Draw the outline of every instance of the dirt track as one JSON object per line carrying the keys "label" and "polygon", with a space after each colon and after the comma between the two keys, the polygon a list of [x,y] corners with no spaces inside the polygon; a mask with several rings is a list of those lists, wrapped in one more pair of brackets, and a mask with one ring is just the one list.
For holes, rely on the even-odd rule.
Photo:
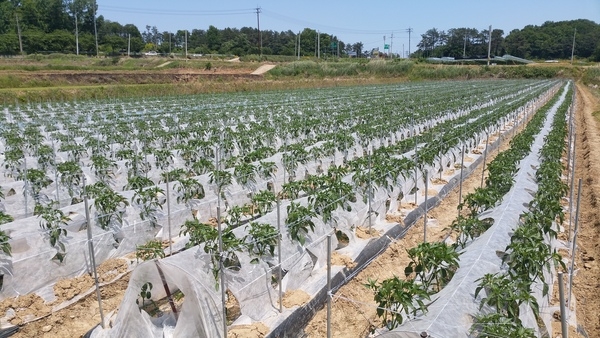
{"label": "dirt track", "polygon": [[589,88],[584,85],[578,85],[576,115],[577,140],[576,161],[576,179],[582,178],[582,194],[580,210],[580,228],[577,240],[578,248],[576,263],[578,270],[574,283],[574,290],[577,300],[577,316],[579,323],[583,325],[589,337],[600,337],[600,298],[598,294],[600,287],[600,212],[598,208],[598,196],[600,196],[600,126],[597,113],[600,112],[600,92]]}

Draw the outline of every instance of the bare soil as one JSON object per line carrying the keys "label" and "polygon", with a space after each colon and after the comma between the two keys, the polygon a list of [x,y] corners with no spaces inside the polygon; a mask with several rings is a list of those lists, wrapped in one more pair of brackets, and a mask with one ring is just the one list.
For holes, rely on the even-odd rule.
{"label": "bare soil", "polygon": [[600,298],[598,294],[600,287],[600,267],[598,261],[600,257],[600,211],[598,207],[598,198],[600,191],[600,91],[578,83],[576,102],[576,128],[577,132],[576,149],[576,179],[582,178],[582,196],[581,196],[579,233],[577,238],[576,267],[578,271],[573,283],[573,289],[577,302],[577,319],[587,333],[587,337],[600,337]]}
{"label": "bare soil", "polygon": [[298,290],[290,290],[286,291],[282,298],[282,305],[287,308],[291,308],[297,306],[301,306],[305,304],[310,300],[310,296],[302,290],[296,289]]}

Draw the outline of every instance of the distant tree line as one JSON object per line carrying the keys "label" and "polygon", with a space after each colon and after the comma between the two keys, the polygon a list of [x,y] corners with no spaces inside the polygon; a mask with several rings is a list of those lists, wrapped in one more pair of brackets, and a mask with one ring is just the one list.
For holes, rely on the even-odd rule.
{"label": "distant tree line", "polygon": [[[571,57],[573,38],[575,33],[575,55],[579,58],[588,58],[593,61],[600,61],[600,25],[590,20],[582,19],[578,20],[554,22],[549,21],[540,26],[529,25],[521,29],[512,30],[505,38],[502,29],[492,29],[491,36],[491,55],[501,56],[506,54],[529,59],[567,59]],[[474,28],[454,28],[444,31],[433,28],[422,34],[417,50],[412,56],[417,57],[444,57],[465,58],[487,57],[489,37],[489,29],[479,31]]]}
{"label": "distant tree line", "polygon": [[[300,32],[263,30],[259,33],[256,28],[248,27],[219,29],[211,25],[207,29],[179,30],[175,32],[161,31],[155,26],[147,25],[142,33],[134,24],[121,24],[97,15],[98,6],[96,0],[0,0],[0,54],[39,53],[59,52],[95,55],[97,51],[106,54],[138,53],[148,51],[155,51],[159,53],[181,53],[185,50],[192,54],[224,54],[241,56],[250,54],[320,56],[324,57],[356,55],[365,56],[362,42],[345,43],[333,35],[306,28]],[[493,29],[491,33],[491,55],[511,54],[519,57],[537,59],[570,58],[573,36],[576,29],[575,53],[577,57],[600,61],[600,25],[588,20],[576,20],[557,22],[547,22],[540,26],[529,26],[511,31],[506,38],[502,29]],[[489,33],[486,29],[480,31],[474,28],[453,28],[446,31],[433,28],[423,34],[413,57],[446,56],[459,57],[487,56]],[[259,41],[262,34],[262,49]]]}
{"label": "distant tree line", "polygon": [[[244,55],[261,53],[261,48],[258,29],[249,27],[219,29],[211,25],[208,29],[179,30],[175,32],[161,31],[155,26],[148,25],[142,33],[134,24],[123,25],[96,15],[98,7],[96,0],[0,0],[0,54],[18,55],[21,50],[25,53],[55,52],[89,54],[96,55],[96,31],[99,52],[110,54],[123,53],[129,50],[132,53],[155,51],[159,53],[182,53],[186,48],[189,53]],[[319,54],[325,56],[337,55],[342,56],[352,51],[360,55],[362,51],[362,43],[346,44],[333,35],[320,33],[317,39],[317,31],[305,28],[302,32],[262,30],[262,54],[295,55],[307,56]],[[317,46],[321,46],[318,54]]]}

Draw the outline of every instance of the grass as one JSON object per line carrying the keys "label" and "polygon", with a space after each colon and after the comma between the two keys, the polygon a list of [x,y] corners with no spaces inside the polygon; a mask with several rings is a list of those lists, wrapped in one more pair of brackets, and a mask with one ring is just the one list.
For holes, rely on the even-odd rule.
{"label": "grass", "polygon": [[156,57],[122,58],[114,57],[100,58],[60,54],[50,54],[0,59],[0,102],[51,100],[93,99],[108,97],[126,97],[194,94],[212,92],[254,91],[386,83],[409,81],[485,78],[541,78],[564,77],[580,79],[587,84],[600,84],[600,66],[573,66],[564,63],[520,66],[443,65],[422,63],[417,60],[396,59],[392,60],[342,59],[318,60],[314,58],[305,57],[298,61],[291,57],[265,56],[261,59],[277,63],[277,67],[261,77],[222,75],[227,74],[248,74],[258,67],[259,55],[241,57],[242,62],[229,62],[219,58],[206,58]]}

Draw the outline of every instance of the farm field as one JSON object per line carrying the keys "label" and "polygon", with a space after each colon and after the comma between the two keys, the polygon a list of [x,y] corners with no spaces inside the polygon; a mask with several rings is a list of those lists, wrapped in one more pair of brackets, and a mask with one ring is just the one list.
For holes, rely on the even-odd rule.
{"label": "farm field", "polygon": [[[190,323],[178,330],[221,330],[223,316],[200,328],[194,319],[208,318],[208,313],[186,310],[185,299],[199,295],[198,290],[181,284],[181,280],[202,281],[210,313],[219,318],[222,286],[239,302],[241,316],[234,316],[231,306],[226,318],[234,335],[236,325],[257,322],[272,330],[298,309],[295,304],[278,306],[278,293],[314,296],[323,286],[327,234],[332,234],[333,247],[347,264],[334,267],[334,273],[351,270],[352,263],[373,240],[401,225],[410,210],[409,203],[420,204],[438,193],[463,170],[475,171],[464,185],[466,195],[478,182],[475,165],[459,165],[463,151],[470,162],[483,162],[496,157],[483,146],[491,137],[501,149],[564,83],[560,81],[520,80],[473,80],[271,92],[88,101],[61,103],[46,102],[6,105],[3,110],[2,147],[4,170],[2,186],[5,223],[0,228],[9,239],[11,255],[5,254],[2,299],[36,292],[27,305],[5,300],[1,305],[14,311],[4,318],[16,325],[56,310],[52,315],[26,326],[16,336],[82,334],[100,320],[97,314],[68,313],[69,309],[93,310],[93,280],[89,277],[88,224],[92,230],[96,262],[101,268],[102,296],[107,298],[105,316],[112,316],[113,330],[98,334],[124,333],[139,329],[124,323],[124,317],[139,316],[142,324],[157,314],[144,304],[162,299],[161,281],[152,262],[140,264],[143,260],[168,256],[164,264],[172,291],[182,291],[181,315],[189,315]],[[577,92],[577,132],[591,132],[590,109],[596,99],[585,87]],[[391,252],[401,253],[418,230],[422,220],[405,236],[366,269],[377,267],[380,259],[399,263]],[[583,208],[581,247],[586,248],[596,235],[584,226],[594,218]],[[590,266],[579,273],[594,273],[594,255],[590,248],[582,258]],[[138,299],[140,289],[152,280],[154,296]],[[444,237],[442,230],[450,225],[440,222],[429,238]],[[224,246],[219,251],[215,227],[223,226]],[[350,281],[357,289],[343,294],[368,293],[362,282]],[[588,334],[593,333],[593,319],[578,313],[578,319],[584,318]],[[577,161],[577,175],[592,166]],[[576,148],[586,149],[587,137],[578,138]],[[322,313],[309,327],[323,327]],[[25,307],[38,308],[39,312],[18,313]],[[82,325],[81,316],[90,317],[89,326]],[[367,327],[377,321],[365,314]],[[167,321],[174,316],[168,314],[158,321]],[[591,298],[582,294],[583,305]],[[259,324],[254,331],[266,332]],[[77,320],[79,328],[68,325]],[[123,289],[129,279],[129,291]]]}

